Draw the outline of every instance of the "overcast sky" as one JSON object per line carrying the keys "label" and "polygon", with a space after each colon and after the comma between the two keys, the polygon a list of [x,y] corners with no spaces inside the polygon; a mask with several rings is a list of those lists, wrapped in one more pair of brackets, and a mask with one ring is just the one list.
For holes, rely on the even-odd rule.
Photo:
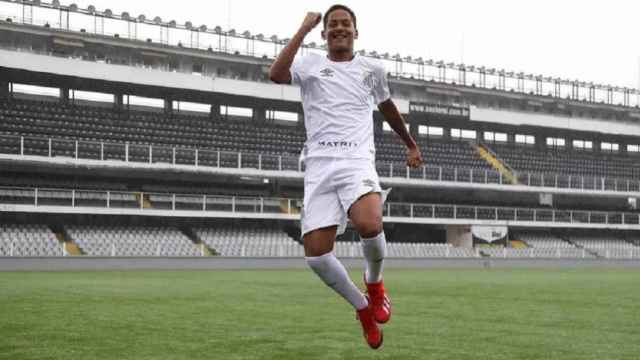
{"label": "overcast sky", "polygon": [[[368,0],[344,0],[340,2],[349,6],[356,12],[360,37],[356,42],[356,50],[362,49],[441,60],[509,70],[637,88],[640,79],[640,1],[632,0],[542,0],[530,1],[508,0],[456,0],[436,1],[396,0],[387,2]],[[148,18],[159,16],[165,21],[176,20],[179,24],[189,20],[195,25],[205,24],[210,28],[220,25],[224,29],[248,30],[254,34],[276,35],[280,38],[292,37],[307,11],[324,12],[335,0],[303,0],[269,1],[247,0],[175,1],[75,0],[82,9],[92,4],[101,10],[108,8],[118,14],[127,10],[133,17],[143,13]],[[319,29],[308,36],[308,41],[322,42]],[[72,1],[60,1],[68,5]]]}

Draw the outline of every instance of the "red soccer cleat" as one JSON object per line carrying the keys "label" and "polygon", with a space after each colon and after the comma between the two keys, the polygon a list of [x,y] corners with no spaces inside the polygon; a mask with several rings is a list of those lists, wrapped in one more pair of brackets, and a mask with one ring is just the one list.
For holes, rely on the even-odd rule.
{"label": "red soccer cleat", "polygon": [[384,285],[382,280],[376,283],[370,283],[370,284],[366,282],[366,275],[365,277],[365,284],[367,288],[367,292],[370,299],[370,306],[372,310],[374,317],[377,322],[382,324],[386,323],[390,320],[391,314],[391,304],[390,300],[387,296],[385,290]]}
{"label": "red soccer cleat", "polygon": [[383,334],[382,330],[375,321],[371,307],[367,306],[366,308],[356,311],[357,315],[357,319],[359,319],[363,329],[363,334],[369,346],[373,349],[378,349],[382,345],[383,341]]}

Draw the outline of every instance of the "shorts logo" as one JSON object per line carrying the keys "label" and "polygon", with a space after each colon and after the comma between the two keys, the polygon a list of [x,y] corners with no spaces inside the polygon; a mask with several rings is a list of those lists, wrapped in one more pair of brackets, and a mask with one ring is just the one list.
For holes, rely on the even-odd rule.
{"label": "shorts logo", "polygon": [[375,181],[374,181],[370,179],[365,179],[363,180],[363,184],[366,188],[367,187],[375,188]]}
{"label": "shorts logo", "polygon": [[320,73],[322,77],[333,77],[334,72],[333,70],[329,68],[326,68],[322,70],[321,69]]}

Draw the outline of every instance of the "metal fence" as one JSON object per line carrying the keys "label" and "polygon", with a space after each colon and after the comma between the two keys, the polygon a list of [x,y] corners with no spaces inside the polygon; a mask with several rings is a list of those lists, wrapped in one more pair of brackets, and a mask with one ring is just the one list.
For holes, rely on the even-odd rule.
{"label": "metal fence", "polygon": [[[289,156],[221,151],[182,147],[72,140],[4,135],[0,135],[0,153],[26,156],[59,157],[75,159],[110,161],[120,161],[130,163],[181,165],[201,167],[304,172],[304,165],[297,156]],[[389,178],[440,181],[476,184],[490,184],[513,185],[497,171],[482,169],[425,166],[415,169],[409,168],[403,163],[376,162],[376,168],[379,176]],[[640,180],[557,174],[527,173],[516,173],[518,185],[564,189],[603,191],[632,192],[640,192]]]}
{"label": "metal fence", "polygon": [[226,212],[299,214],[301,201],[295,199],[231,196],[180,194],[145,192],[134,192],[112,191],[62,189],[11,187],[0,187],[0,204],[28,205],[39,206],[59,206],[79,208],[83,207],[148,210],[193,211],[222,211]]}
{"label": "metal fence", "polygon": [[[277,214],[299,215],[302,207],[302,199],[186,194],[87,190],[10,187],[0,187],[0,204],[7,204],[41,206],[59,206],[81,208],[97,208],[136,209],[142,211],[164,210],[173,211],[218,211],[236,213]],[[640,214],[631,212],[619,212],[507,207],[387,202],[383,208],[383,215],[387,217],[425,219],[453,219],[475,221],[509,221],[594,224],[640,225]]]}

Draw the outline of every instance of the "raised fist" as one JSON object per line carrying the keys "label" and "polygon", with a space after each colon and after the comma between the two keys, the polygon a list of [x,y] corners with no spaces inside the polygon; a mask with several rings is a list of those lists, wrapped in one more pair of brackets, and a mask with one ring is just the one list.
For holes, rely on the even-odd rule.
{"label": "raised fist", "polygon": [[309,32],[318,25],[322,18],[322,14],[318,12],[308,12],[306,15],[301,27],[303,29],[308,33]]}
{"label": "raised fist", "polygon": [[412,168],[417,168],[425,163],[423,159],[420,151],[418,147],[417,146],[414,148],[408,149],[407,152],[407,166],[411,167]]}

